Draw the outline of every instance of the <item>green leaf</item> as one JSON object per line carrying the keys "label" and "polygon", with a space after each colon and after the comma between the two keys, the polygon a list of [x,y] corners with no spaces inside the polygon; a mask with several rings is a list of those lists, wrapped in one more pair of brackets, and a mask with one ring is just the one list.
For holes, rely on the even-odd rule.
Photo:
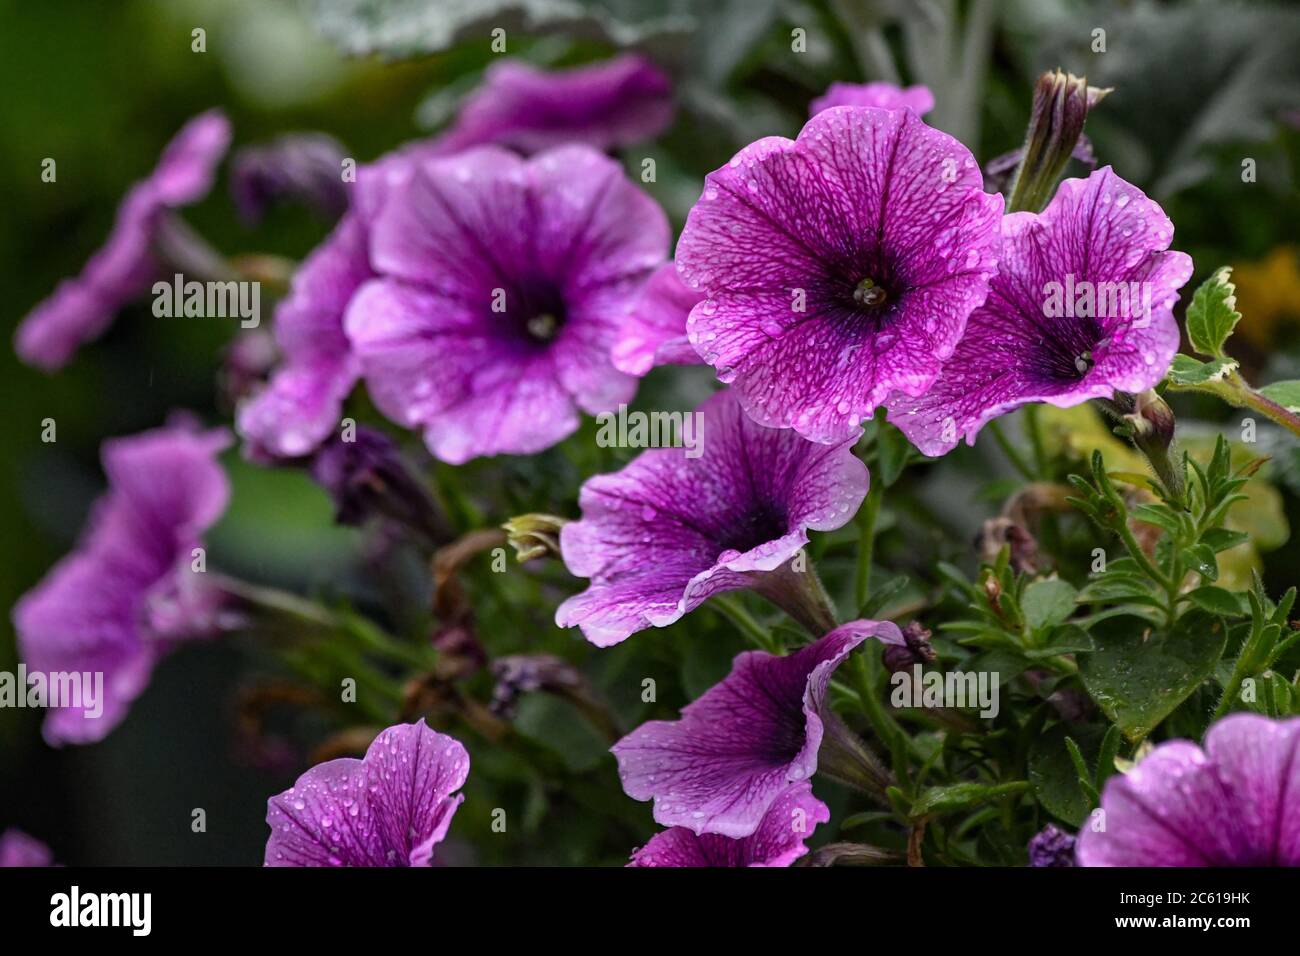
{"label": "green leaf", "polygon": [[971,807],[1006,796],[1023,792],[1031,786],[1024,780],[996,785],[988,785],[970,782],[928,788],[920,794],[911,807],[911,818],[915,819],[928,815],[951,812]]}
{"label": "green leaf", "polygon": [[1154,599],[1156,595],[1152,585],[1144,579],[1128,575],[1107,576],[1089,582],[1080,593],[1077,599],[1082,603],[1098,602],[1107,603],[1118,601]]}
{"label": "green leaf", "polygon": [[1021,609],[1029,626],[1034,630],[1059,624],[1065,621],[1075,609],[1076,591],[1072,585],[1058,578],[1032,582],[1025,590],[1022,600]]}
{"label": "green leaf", "polygon": [[1186,596],[1198,607],[1211,613],[1227,617],[1242,616],[1242,608],[1235,595],[1225,589],[1213,586],[1203,586],[1190,591]]}
{"label": "green leaf", "polygon": [[1300,413],[1300,380],[1288,380],[1273,383],[1259,388],[1258,392],[1274,402],[1294,413]]}
{"label": "green leaf", "polygon": [[841,831],[880,822],[889,821],[895,819],[895,814],[885,811],[866,811],[846,817],[840,824]]}
{"label": "green leaf", "polygon": [[1048,646],[1024,651],[1024,656],[1032,660],[1043,659],[1070,653],[1086,653],[1095,649],[1095,644],[1086,630],[1073,624],[1059,628],[1053,632]]}
{"label": "green leaf", "polygon": [[1143,504],[1133,507],[1130,511],[1130,516],[1145,523],[1159,527],[1173,535],[1177,535],[1181,529],[1181,525],[1177,516],[1169,507],[1157,504]]}
{"label": "green leaf", "polygon": [[1101,792],[1108,778],[1118,771],[1114,763],[1123,736],[1114,724],[1108,726],[1100,747],[1094,783],[1094,789]]}
{"label": "green leaf", "polygon": [[1250,535],[1243,532],[1222,528],[1212,528],[1204,533],[1201,537],[1201,543],[1206,545],[1216,553],[1231,549],[1251,540]]}
{"label": "green leaf", "polygon": [[1196,571],[1202,578],[1208,581],[1215,581],[1218,577],[1218,566],[1214,551],[1208,544],[1200,543],[1186,550],[1185,554],[1192,569]]}
{"label": "green leaf", "polygon": [[530,37],[560,31],[573,38],[590,39],[619,46],[633,45],[663,34],[686,36],[697,24],[682,0],[452,0],[316,0],[300,0],[301,6],[316,29],[349,55],[379,54],[391,58],[414,56],[443,50],[472,35],[486,45],[492,29],[504,28],[507,37]]}
{"label": "green leaf", "polygon": [[1028,757],[1028,775],[1039,803],[1053,815],[1075,827],[1080,826],[1093,804],[1080,783],[1078,772],[1066,742],[1067,737],[1074,740],[1085,761],[1090,762],[1096,759],[1102,740],[1101,729],[1091,725],[1072,725],[1058,724],[1037,738],[1030,749]]}
{"label": "green leaf", "polygon": [[1004,686],[1029,668],[1030,660],[1016,650],[997,648],[992,650],[985,651],[970,659],[966,665],[968,672],[982,672],[997,675],[998,687]]}
{"label": "green leaf", "polygon": [[1169,382],[1176,387],[1196,387],[1221,380],[1239,367],[1239,363],[1229,358],[1213,359],[1205,363],[1186,355],[1178,354],[1174,358],[1167,375]]}
{"label": "green leaf", "polygon": [[904,591],[908,584],[908,578],[904,576],[897,576],[878,588],[874,589],[862,606],[858,610],[856,618],[871,618]]}
{"label": "green leaf", "polygon": [[1146,736],[1210,675],[1224,648],[1227,632],[1222,620],[1202,610],[1191,610],[1178,620],[1171,632],[1154,631],[1148,622],[1134,616],[1118,616],[1095,623],[1091,631],[1097,649],[1080,660],[1080,672],[1087,691],[1131,742]]}
{"label": "green leaf", "polygon": [[1235,286],[1230,279],[1231,267],[1223,266],[1216,270],[1195,292],[1186,314],[1186,325],[1189,340],[1198,353],[1218,358],[1224,358],[1223,347],[1242,315],[1236,309]]}
{"label": "green leaf", "polygon": [[521,698],[514,721],[517,731],[558,753],[566,766],[577,773],[589,770],[605,758],[608,744],[572,703],[548,694],[528,694]]}

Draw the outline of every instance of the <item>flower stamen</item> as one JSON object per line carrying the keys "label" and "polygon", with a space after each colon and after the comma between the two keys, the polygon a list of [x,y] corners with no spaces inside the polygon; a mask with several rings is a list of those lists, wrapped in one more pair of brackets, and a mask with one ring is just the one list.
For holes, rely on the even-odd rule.
{"label": "flower stamen", "polygon": [[887,291],[872,278],[866,277],[861,280],[854,289],[853,296],[855,302],[860,306],[866,308],[877,308],[885,304],[888,298]]}

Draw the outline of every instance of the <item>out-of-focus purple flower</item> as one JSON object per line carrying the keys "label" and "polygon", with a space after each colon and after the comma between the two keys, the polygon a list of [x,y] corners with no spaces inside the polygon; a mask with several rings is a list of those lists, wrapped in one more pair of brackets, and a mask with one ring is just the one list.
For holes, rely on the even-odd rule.
{"label": "out-of-focus purple flower", "polygon": [[0,835],[0,868],[37,867],[43,868],[53,866],[53,856],[49,848],[38,840],[15,828],[9,828]]}
{"label": "out-of-focus purple flower", "polygon": [[1017,213],[1004,217],[1001,262],[987,301],[971,317],[965,335],[932,388],[924,396],[897,395],[890,400],[890,418],[924,454],[939,455],[951,450],[963,436],[969,445],[986,423],[1028,402],[1045,402],[1064,408],[1095,398],[1112,398],[1116,391],[1141,392],[1159,383],[1178,348],[1179,332],[1171,311],[1179,289],[1191,275],[1192,261],[1185,253],[1167,251],[1174,227],[1158,205],[1106,167],[1085,179],[1065,180],[1043,214]]}
{"label": "out-of-focus purple flower", "polygon": [[120,204],[113,229],[102,247],[92,255],[79,275],[61,282],[51,295],[35,306],[26,316],[15,334],[15,349],[23,362],[51,372],[64,366],[79,346],[101,335],[124,304],[147,293],[164,268],[154,248],[161,225],[170,210],[196,202],[210,191],[217,165],[228,148],[231,137],[230,123],[219,110],[210,110],[191,119],[166,146],[151,176],[133,186]]}
{"label": "out-of-focus purple flower", "polygon": [[695,448],[656,448],[645,451],[619,472],[593,477],[580,489],[581,520],[566,524],[561,532],[561,554],[571,574],[592,579],[590,588],[560,605],[555,620],[562,627],[580,626],[589,641],[599,646],[615,645],[642,628],[667,626],[719,592],[751,587],[788,610],[802,592],[799,582],[814,584],[811,573],[791,569],[789,563],[809,540],[808,530],[834,530],[849,521],[868,491],[868,469],[852,454],[852,438],[833,446],[816,446],[788,430],[762,428],[745,415],[731,389],[712,395],[696,412]]}
{"label": "out-of-focus purple flower", "polygon": [[267,822],[271,832],[265,851],[265,866],[423,867],[431,865],[434,848],[445,836],[464,794],[457,794],[469,773],[469,757],[464,747],[452,737],[435,732],[422,721],[389,727],[376,737],[363,759],[341,758],[319,764],[300,776],[293,787],[268,800]]}
{"label": "out-of-focus purple flower", "polygon": [[1038,868],[1046,867],[1050,868],[1073,867],[1076,841],[1075,837],[1057,827],[1053,824],[1049,824],[1031,839],[1028,848],[1030,866]]}
{"label": "out-of-focus purple flower", "polygon": [[1204,749],[1185,739],[1161,743],[1129,772],[1110,777],[1101,798],[1105,829],[1086,823],[1079,832],[1076,857],[1080,866],[1279,866],[1300,867],[1300,718],[1276,720],[1253,714],[1233,714],[1217,722],[1207,731]]}
{"label": "out-of-focus purple flower", "polygon": [[772,805],[792,783],[810,779],[819,766],[819,752],[837,762],[840,753],[829,754],[847,732],[825,700],[832,673],[853,649],[870,637],[900,637],[894,623],[862,620],[843,624],[819,640],[785,657],[754,650],[736,656],[730,675],[683,709],[679,721],[648,721],[613,746],[625,791],[636,800],[654,800],[654,819],[662,825],[737,838],[753,834]]}
{"label": "out-of-focus purple flower", "polygon": [[629,865],[633,867],[787,867],[809,852],[805,842],[817,824],[829,822],[829,808],[812,794],[811,785],[804,781],[790,786],[772,802],[752,834],[738,839],[711,833],[698,834],[687,827],[677,826],[657,834],[643,847],[633,852]]}
{"label": "out-of-focus purple flower", "polygon": [[199,562],[193,550],[202,546],[202,535],[222,515],[229,497],[229,483],[215,456],[230,443],[224,430],[202,432],[186,427],[172,426],[106,442],[101,453],[110,488],[95,506],[81,542],[17,603],[12,614],[20,651],[29,671],[102,673],[102,698],[94,707],[61,706],[50,709],[42,732],[51,745],[92,742],[101,739],[123,719],[131,702],[144,690],[155,663],[183,639],[207,635],[225,625],[219,588],[206,581],[206,558]]}
{"label": "out-of-focus purple flower", "polygon": [[763,425],[792,428],[816,442],[844,441],[896,389],[915,396],[925,392],[960,339],[971,311],[983,303],[996,265],[1001,197],[983,193],[980,173],[970,152],[955,139],[926,125],[913,111],[835,106],[812,117],[795,140],[767,136],[742,150],[726,165],[707,176],[702,197],[692,209],[677,248],[678,269],[686,284],[707,297],[692,310],[688,323],[689,340],[722,381],[733,384],[747,412]]}
{"label": "out-of-focus purple flower", "polygon": [[254,458],[291,458],[310,454],[339,423],[343,403],[359,377],[359,363],[352,353],[343,328],[343,314],[355,291],[373,275],[367,255],[366,232],[359,214],[346,214],[325,242],[310,254],[292,278],[290,294],[276,307],[274,334],[284,360],[272,374],[266,387],[238,409],[237,428]]}
{"label": "out-of-focus purple flower", "polygon": [[885,82],[875,82],[864,84],[833,82],[824,94],[810,102],[810,117],[831,107],[842,106],[869,107],[893,110],[907,108],[922,116],[934,108],[934,98],[932,92],[925,85],[916,85],[904,88]]}
{"label": "out-of-focus purple flower", "polygon": [[248,456],[258,461],[301,457],[314,452],[339,423],[343,403],[360,376],[360,366],[344,330],[344,313],[358,289],[376,274],[370,265],[369,244],[374,218],[393,185],[408,179],[415,167],[438,152],[431,140],[421,140],[407,144],[358,169],[357,180],[348,193],[350,207],[330,235],[307,258],[292,278],[290,293],[277,307],[274,331],[283,359],[264,389],[240,408],[236,423]]}
{"label": "out-of-focus purple flower", "polygon": [[259,223],[271,207],[284,202],[299,202],[319,216],[332,220],[340,216],[348,206],[348,191],[343,179],[342,161],[346,155],[343,146],[331,136],[321,133],[293,133],[283,135],[266,144],[241,148],[232,158],[230,169],[230,193],[243,219],[252,224]]}
{"label": "out-of-focus purple flower", "polygon": [[528,154],[571,143],[584,144],[602,152],[653,138],[669,125],[673,116],[672,88],[668,77],[641,54],[626,54],[601,62],[569,69],[547,71],[513,59],[496,63],[487,69],[483,84],[468,97],[451,127],[435,141],[439,152],[446,154],[485,144],[500,144]]}
{"label": "out-of-focus purple flower", "polygon": [[704,297],[686,286],[679,277],[674,263],[670,262],[660,267],[650,278],[633,300],[612,352],[613,363],[621,372],[642,377],[654,367],[669,364],[701,364],[701,359],[687,337],[686,324],[691,310]]}
{"label": "out-of-focus purple flower", "polygon": [[351,440],[333,438],[320,448],[312,460],[311,475],[330,495],[335,505],[337,521],[342,524],[359,525],[377,515],[385,516],[407,529],[420,533],[432,544],[446,543],[452,536],[424,486],[412,473],[395,444],[382,431],[358,425]]}
{"label": "out-of-focus purple flower", "polygon": [[497,658],[492,664],[492,674],[496,680],[490,709],[500,717],[513,717],[521,694],[543,691],[572,699],[576,702],[594,700],[594,696],[586,679],[580,670],[572,664],[556,656],[547,654],[518,654]]}
{"label": "out-of-focus purple flower", "polygon": [[405,426],[422,429],[429,449],[441,460],[457,464],[482,455],[538,453],[577,429],[580,409],[592,413],[611,409],[632,397],[636,382],[613,367],[610,352],[631,295],[666,256],[670,231],[663,210],[626,178],[617,163],[584,146],[554,148],[527,160],[492,146],[415,164],[408,175],[389,177],[373,222],[369,255],[379,277],[363,285],[348,307],[345,326],[374,402],[389,418]]}

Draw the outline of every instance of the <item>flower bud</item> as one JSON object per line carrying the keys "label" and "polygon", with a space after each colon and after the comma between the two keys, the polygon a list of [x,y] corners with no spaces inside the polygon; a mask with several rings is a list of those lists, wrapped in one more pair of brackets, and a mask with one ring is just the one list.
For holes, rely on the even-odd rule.
{"label": "flower bud", "polygon": [[514,517],[501,526],[507,533],[508,543],[515,549],[517,562],[522,563],[547,554],[560,556],[559,536],[561,530],[569,520],[547,514],[531,513]]}
{"label": "flower bud", "polygon": [[492,671],[497,680],[490,709],[499,716],[512,717],[520,694],[545,691],[568,695],[585,687],[585,679],[573,665],[553,655],[538,654],[534,655],[512,655],[499,658],[492,663]]}
{"label": "flower bud", "polygon": [[299,202],[324,219],[337,219],[347,207],[348,195],[340,172],[345,150],[334,138],[320,133],[297,133],[281,136],[264,145],[245,147],[237,152],[231,162],[230,192],[241,217],[251,224],[258,224],[272,206],[286,202]]}
{"label": "flower bud", "polygon": [[380,431],[358,426],[353,441],[345,441],[337,437],[326,443],[316,454],[311,465],[311,476],[329,493],[335,504],[337,521],[341,524],[359,525],[376,516],[384,516],[407,528],[417,531],[434,544],[446,540],[448,535],[443,519],[420,482],[410,471],[393,442]]}
{"label": "flower bud", "polygon": [[882,656],[883,663],[891,673],[910,670],[915,664],[932,663],[937,659],[937,655],[930,641],[931,631],[925,628],[917,621],[911,621],[902,629],[903,645],[885,644]]}
{"label": "flower bud", "polygon": [[1058,70],[1042,73],[1036,83],[1030,120],[1022,157],[1016,173],[1007,207],[1007,212],[1022,211],[1037,212],[1044,208],[1053,194],[1065,168],[1082,135],[1087,112],[1111,90],[1088,87],[1087,80]]}
{"label": "flower bud", "polygon": [[499,658],[493,662],[492,671],[497,680],[490,706],[491,711],[495,716],[509,718],[514,715],[520,696],[525,693],[542,692],[553,694],[566,700],[579,710],[595,727],[612,740],[618,740],[621,735],[606,705],[598,696],[586,678],[578,668],[557,656],[546,654],[514,655]]}
{"label": "flower bud", "polygon": [[1050,824],[1031,839],[1028,849],[1031,867],[1071,867],[1075,866],[1074,859],[1075,837],[1063,831],[1054,824]]}
{"label": "flower bud", "polygon": [[1034,574],[1037,570],[1038,548],[1036,540],[1030,532],[1011,518],[1000,516],[984,521],[977,543],[981,561],[992,565],[1004,545],[1009,547],[1010,565],[1015,572]]}
{"label": "flower bud", "polygon": [[1123,422],[1136,446],[1146,457],[1167,491],[1177,500],[1184,500],[1183,468],[1174,449],[1176,421],[1172,410],[1159,394],[1151,389],[1133,396],[1134,410],[1123,418]]}

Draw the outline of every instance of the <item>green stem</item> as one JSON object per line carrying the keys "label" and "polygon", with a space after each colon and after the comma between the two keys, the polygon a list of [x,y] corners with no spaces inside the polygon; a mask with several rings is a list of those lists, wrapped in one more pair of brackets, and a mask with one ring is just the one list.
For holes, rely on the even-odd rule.
{"label": "green stem", "polygon": [[998,421],[994,420],[989,423],[988,427],[995,440],[1012,465],[1026,480],[1034,481],[1036,477],[1032,468],[1021,453],[1010,441]]}
{"label": "green stem", "polygon": [[1176,391],[1197,391],[1212,394],[1234,407],[1249,408],[1256,411],[1285,428],[1295,436],[1300,437],[1300,416],[1255,390],[1243,378],[1235,369],[1228,372],[1222,379],[1193,384],[1179,384],[1169,381],[1169,389]]}
{"label": "green stem", "polygon": [[904,739],[910,746],[912,742],[903,732],[901,728],[885,710],[874,692],[873,670],[872,661],[868,659],[869,649],[865,647],[858,650],[852,657],[851,668],[862,711],[878,737],[889,752],[894,751],[894,742],[900,738]]}
{"label": "green stem", "polygon": [[726,618],[760,648],[771,653],[779,653],[780,649],[770,633],[760,624],[753,617],[732,595],[714,595],[710,601],[712,607]]}
{"label": "green stem", "polygon": [[883,487],[879,481],[872,481],[864,504],[858,516],[859,532],[859,545],[856,564],[855,585],[855,608],[860,608],[866,603],[870,588],[871,565],[873,560],[875,531],[883,494]]}
{"label": "green stem", "polygon": [[1130,554],[1148,576],[1159,584],[1165,592],[1168,604],[1165,609],[1169,622],[1172,623],[1176,616],[1176,602],[1180,580],[1170,578],[1150,560],[1137,542],[1127,524],[1127,518],[1125,515],[1118,524],[1116,529]]}
{"label": "green stem", "polygon": [[844,27],[854,51],[855,56],[866,79],[877,79],[899,85],[900,78],[883,31],[878,27],[870,5],[858,0],[832,0],[831,6],[834,14]]}
{"label": "green stem", "polygon": [[219,585],[222,590],[257,607],[289,617],[318,629],[343,632],[355,638],[361,645],[394,661],[419,667],[427,667],[430,661],[417,650],[388,634],[368,619],[355,615],[335,612],[317,603],[285,591],[222,576]]}
{"label": "green stem", "polygon": [[1039,407],[1035,404],[1031,404],[1025,407],[1025,426],[1031,443],[1036,469],[1040,478],[1044,480],[1050,480],[1047,456],[1043,439]]}
{"label": "green stem", "polygon": [[1211,718],[1211,724],[1226,714],[1233,701],[1237,696],[1243,682],[1247,676],[1247,671],[1242,665],[1243,655],[1238,658],[1231,675],[1217,704]]}

